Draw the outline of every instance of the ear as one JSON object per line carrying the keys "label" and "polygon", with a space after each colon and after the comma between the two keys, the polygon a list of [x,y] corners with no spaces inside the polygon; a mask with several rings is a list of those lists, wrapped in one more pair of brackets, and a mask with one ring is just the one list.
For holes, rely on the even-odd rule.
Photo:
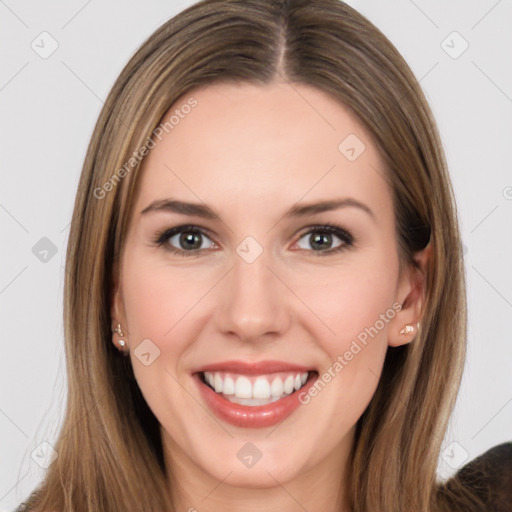
{"label": "ear", "polygon": [[110,296],[110,307],[111,327],[113,331],[120,323],[125,331],[126,329],[126,321],[124,307],[122,299],[122,293],[120,279],[119,266],[116,260],[113,265],[112,274],[112,284]]}
{"label": "ear", "polygon": [[[413,341],[418,332],[419,324],[422,318],[426,292],[426,280],[429,262],[432,257],[432,241],[424,249],[414,254],[414,260],[417,264],[417,267],[410,265],[403,270],[397,290],[396,301],[401,305],[401,309],[389,323],[388,338],[388,345],[394,347],[404,345]],[[412,326],[414,329],[403,331],[405,326]]]}

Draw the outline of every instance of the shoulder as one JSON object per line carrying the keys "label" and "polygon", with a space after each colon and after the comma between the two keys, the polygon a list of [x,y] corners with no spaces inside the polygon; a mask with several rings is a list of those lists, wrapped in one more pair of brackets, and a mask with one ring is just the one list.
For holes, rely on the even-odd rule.
{"label": "shoulder", "polygon": [[455,475],[446,482],[445,487],[453,487],[461,485],[475,494],[485,504],[486,509],[498,512],[510,512],[512,500],[512,442],[508,442],[496,446],[488,450],[462,467]]}

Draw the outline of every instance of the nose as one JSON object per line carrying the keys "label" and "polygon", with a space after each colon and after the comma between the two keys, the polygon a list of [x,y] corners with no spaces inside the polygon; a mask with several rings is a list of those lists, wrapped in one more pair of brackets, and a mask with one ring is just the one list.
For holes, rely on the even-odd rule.
{"label": "nose", "polygon": [[234,336],[245,342],[256,342],[266,338],[272,340],[286,332],[290,323],[290,297],[291,293],[279,276],[279,272],[271,268],[264,252],[259,258],[249,264],[235,252],[233,259],[233,267],[223,280],[223,285],[219,291],[219,301],[216,316],[216,326],[225,335]]}

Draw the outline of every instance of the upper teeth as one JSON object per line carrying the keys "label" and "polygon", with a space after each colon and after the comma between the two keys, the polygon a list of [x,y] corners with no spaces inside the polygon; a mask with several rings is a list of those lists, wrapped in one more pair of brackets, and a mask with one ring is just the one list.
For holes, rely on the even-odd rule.
{"label": "upper teeth", "polygon": [[289,372],[270,375],[252,377],[221,372],[210,372],[206,371],[204,374],[205,379],[216,392],[226,395],[233,395],[238,398],[252,398],[267,399],[271,397],[276,398],[280,398],[300,389],[304,385],[310,372],[298,373]]}

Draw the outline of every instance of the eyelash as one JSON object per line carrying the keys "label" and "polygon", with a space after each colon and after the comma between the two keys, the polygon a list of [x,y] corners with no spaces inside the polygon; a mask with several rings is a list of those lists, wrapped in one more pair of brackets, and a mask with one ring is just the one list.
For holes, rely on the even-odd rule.
{"label": "eyelash", "polygon": [[[308,230],[300,234],[299,241],[306,235],[321,232],[319,233],[335,234],[343,243],[334,249],[330,249],[325,251],[311,251],[316,253],[320,256],[328,255],[338,253],[351,247],[354,245],[354,237],[345,229],[335,224],[323,224],[319,225],[310,226]],[[210,238],[203,230],[194,225],[182,225],[159,232],[155,236],[153,241],[156,246],[162,246],[168,241],[170,237],[183,232],[198,233]],[[175,247],[169,244],[164,249],[173,253],[187,257],[192,256],[196,256],[205,249],[199,249],[186,251]]]}

